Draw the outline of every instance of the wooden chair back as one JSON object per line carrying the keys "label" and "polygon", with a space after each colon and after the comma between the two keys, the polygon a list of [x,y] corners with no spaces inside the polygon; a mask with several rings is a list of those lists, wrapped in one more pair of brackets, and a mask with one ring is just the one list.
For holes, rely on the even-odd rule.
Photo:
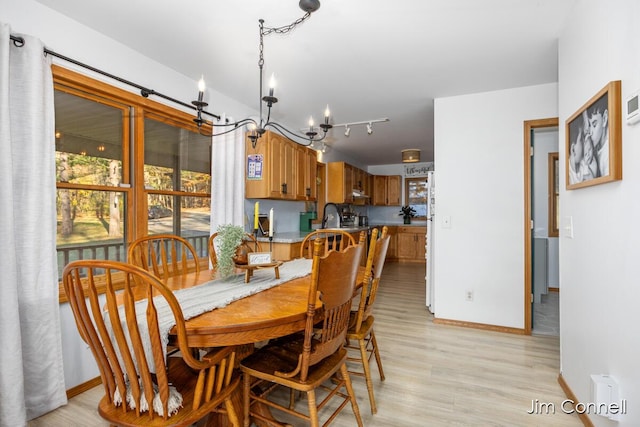
{"label": "wooden chair back", "polygon": [[[307,376],[309,367],[321,361],[325,358],[335,353],[345,342],[349,321],[351,302],[355,289],[359,264],[365,244],[365,234],[361,233],[359,244],[349,246],[342,250],[332,250],[327,253],[324,238],[314,240],[314,247],[306,326],[304,333],[304,342],[299,364],[300,370],[300,380],[304,382]],[[315,307],[318,295],[322,301],[323,319],[321,323],[314,325],[316,318]]]}
{"label": "wooden chair back", "polygon": [[[248,252],[262,252],[262,247],[254,235],[246,232],[240,245],[245,247]],[[217,266],[217,255],[216,251],[215,240],[219,233],[215,232],[209,237],[208,242],[208,251],[212,269],[216,270]]]}
{"label": "wooden chair back", "polygon": [[300,253],[300,257],[310,259],[313,257],[314,249],[314,241],[321,238],[323,239],[323,254],[331,250],[342,251],[348,247],[356,245],[356,239],[348,232],[340,230],[324,230],[320,229],[309,233],[301,243]]}
{"label": "wooden chair back", "polygon": [[190,271],[200,272],[198,256],[194,247],[185,239],[179,236],[171,234],[158,234],[156,235],[144,236],[131,243],[128,250],[128,262],[144,269],[152,273],[157,277],[163,280]]}
{"label": "wooden chair back", "polygon": [[382,232],[378,238],[378,230],[374,229],[371,236],[363,285],[361,289],[360,300],[357,313],[355,317],[355,326],[354,330],[358,331],[363,323],[372,313],[383,268],[390,241],[390,236],[388,233],[388,227],[384,226]]}
{"label": "wooden chair back", "polygon": [[[137,266],[115,261],[93,260],[80,260],[69,263],[63,271],[63,284],[81,337],[89,345],[98,366],[105,393],[99,407],[100,415],[118,425],[162,425],[158,419],[168,420],[167,425],[188,425],[215,409],[223,401],[229,398],[231,392],[240,382],[232,377],[235,360],[235,348],[229,347],[200,360],[194,358],[188,346],[182,311],[174,295],[157,277]],[[161,342],[158,311],[161,305],[168,306],[177,338],[177,344],[182,354],[180,358],[165,358]],[[169,412],[172,393],[170,386],[174,386],[182,396],[184,408],[170,416]],[[157,399],[163,410],[161,417],[152,409],[157,403]],[[145,301],[136,301],[141,287],[146,293]],[[115,282],[123,282],[123,291],[115,292]],[[150,409],[145,413],[140,411],[146,403]],[[104,299],[99,296],[103,291]]]}

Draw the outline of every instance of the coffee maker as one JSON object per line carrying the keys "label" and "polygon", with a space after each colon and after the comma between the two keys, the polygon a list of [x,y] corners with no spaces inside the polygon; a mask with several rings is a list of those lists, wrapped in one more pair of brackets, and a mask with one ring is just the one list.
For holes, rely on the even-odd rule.
{"label": "coffee maker", "polygon": [[316,212],[300,212],[300,217],[299,230],[302,232],[309,232],[313,231],[312,225],[312,221],[316,219],[317,217]]}

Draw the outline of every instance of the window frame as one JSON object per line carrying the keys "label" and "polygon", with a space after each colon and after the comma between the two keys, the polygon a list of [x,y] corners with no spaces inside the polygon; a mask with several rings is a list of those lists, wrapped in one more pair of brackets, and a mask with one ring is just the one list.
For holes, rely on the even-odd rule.
{"label": "window frame", "polygon": [[[122,113],[122,142],[121,183],[117,186],[81,184],[65,182],[56,182],[56,190],[62,189],[121,192],[125,198],[123,240],[126,249],[132,241],[148,233],[148,194],[157,194],[182,197],[211,197],[211,193],[149,189],[145,188],[144,175],[144,121],[145,117],[185,129],[197,133],[212,134],[211,124],[204,123],[201,129],[193,122],[193,114],[175,109],[170,106],[149,99],[137,93],[131,92],[55,64],[52,67],[54,90],[60,91],[109,106],[120,109]],[[64,291],[60,282],[60,302],[64,301]]]}

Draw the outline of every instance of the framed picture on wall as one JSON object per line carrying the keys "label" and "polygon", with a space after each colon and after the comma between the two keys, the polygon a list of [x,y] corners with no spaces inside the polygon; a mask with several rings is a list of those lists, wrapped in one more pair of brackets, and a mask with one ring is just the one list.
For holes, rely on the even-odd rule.
{"label": "framed picture on wall", "polygon": [[566,139],[566,189],[571,190],[622,179],[621,110],[621,81],[612,81],[599,91],[566,121],[565,135]]}

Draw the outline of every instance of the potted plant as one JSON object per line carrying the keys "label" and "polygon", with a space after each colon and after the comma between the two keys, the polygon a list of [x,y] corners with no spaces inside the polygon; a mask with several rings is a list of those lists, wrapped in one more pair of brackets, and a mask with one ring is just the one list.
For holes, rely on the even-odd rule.
{"label": "potted plant", "polygon": [[219,225],[217,231],[219,236],[216,238],[217,258],[217,268],[222,278],[226,278],[234,273],[235,265],[234,257],[236,256],[236,252],[242,241],[244,234],[244,230],[242,226],[229,224]]}
{"label": "potted plant", "polygon": [[400,215],[403,216],[404,222],[404,224],[410,224],[411,222],[411,218],[415,216],[415,212],[414,208],[408,205],[406,206],[401,207],[401,210]]}

